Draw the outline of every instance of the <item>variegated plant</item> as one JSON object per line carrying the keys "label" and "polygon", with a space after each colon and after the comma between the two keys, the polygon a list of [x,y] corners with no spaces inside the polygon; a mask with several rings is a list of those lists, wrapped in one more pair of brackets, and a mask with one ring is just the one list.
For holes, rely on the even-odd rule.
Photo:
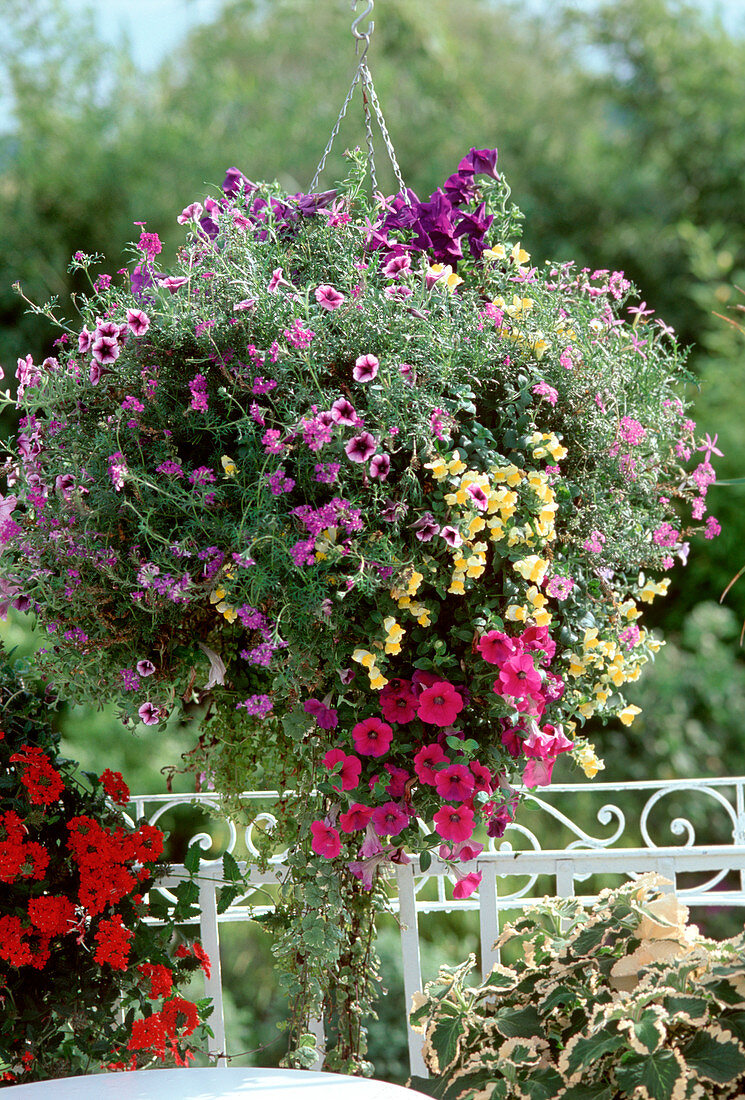
{"label": "variegated plant", "polygon": [[606,891],[588,912],[577,899],[544,899],[503,932],[499,943],[519,950],[512,966],[497,965],[481,985],[470,982],[474,956],[458,969],[443,969],[416,1002],[411,1022],[425,1034],[424,1056],[431,1073],[442,1077],[445,1100],[623,1100],[634,1097],[649,1100],[721,1100],[745,1094],[745,933],[723,943],[705,939],[687,922],[688,912],[657,876],[647,875],[614,891]]}

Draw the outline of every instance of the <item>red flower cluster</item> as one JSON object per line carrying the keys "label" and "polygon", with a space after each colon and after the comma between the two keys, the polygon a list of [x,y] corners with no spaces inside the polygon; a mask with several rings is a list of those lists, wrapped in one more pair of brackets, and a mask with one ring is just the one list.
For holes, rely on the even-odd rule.
{"label": "red flower cluster", "polygon": [[111,918],[102,918],[99,923],[94,937],[98,945],[94,955],[95,961],[102,965],[106,963],[116,970],[126,970],[131,941],[135,933],[126,927],[118,913],[114,913]]}
{"label": "red flower cluster", "polygon": [[57,802],[64,788],[64,783],[60,774],[51,764],[48,756],[39,748],[23,745],[21,751],[10,756],[11,763],[19,763],[25,765],[25,769],[20,774],[21,781],[27,789],[30,801],[36,804],[46,805]]}
{"label": "red flower cluster", "polygon": [[131,866],[135,862],[146,864],[154,862],[162,854],[163,834],[157,829],[145,823],[132,833],[119,826],[110,830],[85,814],[70,820],[67,824],[70,835],[68,844],[80,873],[79,900],[91,914],[102,913],[108,905],[113,905],[136,889],[140,877],[149,877],[149,872],[146,868],[135,874]]}
{"label": "red flower cluster", "polygon": [[18,878],[42,879],[49,865],[49,855],[43,845],[27,839],[27,830],[21,818],[13,811],[0,813],[0,882],[13,883]]}
{"label": "red flower cluster", "polygon": [[209,979],[211,974],[211,968],[209,956],[205,951],[199,941],[193,941],[190,948],[188,944],[180,944],[176,950],[175,955],[178,958],[187,958],[191,956],[197,959],[206,977]]}
{"label": "red flower cluster", "polygon": [[199,1019],[196,1005],[178,996],[173,996],[164,1002],[162,1009],[143,1019],[135,1020],[132,1026],[132,1034],[127,1047],[132,1051],[144,1051],[164,1060],[168,1052],[174,1059],[178,1066],[185,1066],[195,1056],[188,1050],[182,1055],[178,1045],[180,1040],[192,1034],[198,1025]]}
{"label": "red flower cluster", "polygon": [[130,791],[120,772],[113,772],[107,767],[99,778],[104,788],[106,794],[116,805],[123,806],[127,804],[130,798]]}

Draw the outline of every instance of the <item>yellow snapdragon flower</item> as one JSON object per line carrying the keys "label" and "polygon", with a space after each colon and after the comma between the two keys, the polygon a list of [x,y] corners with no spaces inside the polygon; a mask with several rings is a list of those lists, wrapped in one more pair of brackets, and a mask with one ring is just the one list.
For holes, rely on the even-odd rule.
{"label": "yellow snapdragon flower", "polygon": [[513,569],[527,581],[537,584],[541,584],[548,569],[549,562],[537,555],[531,555],[513,563]]}
{"label": "yellow snapdragon flower", "polygon": [[437,264],[429,266],[429,274],[437,278],[436,286],[444,285],[451,294],[458,285],[462,283],[463,279],[455,273],[450,265]]}
{"label": "yellow snapdragon flower", "polygon": [[627,705],[618,715],[619,719],[624,725],[629,726],[633,723],[637,715],[641,713],[641,708],[634,705]]}
{"label": "yellow snapdragon flower", "polygon": [[238,468],[235,462],[228,455],[223,455],[221,458],[221,464],[223,468],[225,478],[233,478],[238,472]]}

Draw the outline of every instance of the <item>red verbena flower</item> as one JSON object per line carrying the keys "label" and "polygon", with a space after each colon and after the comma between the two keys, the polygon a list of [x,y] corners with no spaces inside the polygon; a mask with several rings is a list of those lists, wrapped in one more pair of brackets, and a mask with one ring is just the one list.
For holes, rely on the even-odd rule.
{"label": "red verbena flower", "polygon": [[150,979],[150,989],[147,996],[151,999],[170,996],[173,986],[173,977],[172,972],[169,968],[162,964],[143,963],[138,966],[139,971],[145,979]]}
{"label": "red verbena flower", "polygon": [[31,924],[40,931],[50,936],[67,934],[75,929],[75,905],[68,897],[60,896],[43,895],[29,900],[28,911]]}
{"label": "red verbena flower", "polygon": [[114,970],[126,970],[131,942],[134,933],[125,927],[119,914],[115,913],[111,918],[105,918],[100,920],[94,937],[98,944],[94,956],[95,961],[102,965],[107,962]]}
{"label": "red verbena flower", "polygon": [[29,799],[34,804],[46,805],[56,802],[64,789],[64,783],[60,774],[51,764],[48,756],[39,748],[23,745],[21,751],[10,756],[10,763],[16,762],[26,766],[20,775],[21,781],[28,791]]}
{"label": "red verbena flower", "polygon": [[126,805],[130,797],[130,791],[120,772],[113,772],[107,768],[100,777],[105,793],[116,804],[122,806]]}

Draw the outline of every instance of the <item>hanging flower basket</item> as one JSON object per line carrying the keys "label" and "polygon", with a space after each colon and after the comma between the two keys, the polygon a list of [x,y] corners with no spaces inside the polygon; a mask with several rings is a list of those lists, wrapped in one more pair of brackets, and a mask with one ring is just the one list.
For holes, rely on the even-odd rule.
{"label": "hanging flower basket", "polygon": [[[683,561],[713,473],[708,456],[686,468],[697,447],[680,388],[688,377],[675,336],[644,307],[626,308],[631,287],[621,273],[554,264],[536,267],[521,243],[521,221],[491,150],[472,150],[427,202],[407,190],[377,205],[365,197],[365,157],[353,153],[348,178],[333,191],[292,196],[230,168],[220,193],[183,210],[184,244],[166,271],[157,235],[142,230],[131,271],[95,277],[76,323],[62,322],[57,357],[17,366],[20,429],[7,464],[8,493],[2,504],[2,587],[7,604],[33,611],[50,634],[39,664],[73,702],[115,700],[125,723],[161,724],[172,714],[202,718],[191,764],[229,795],[253,785],[297,792],[279,802],[280,829],[265,843],[288,842],[295,879],[317,884],[325,910],[296,895],[285,920],[285,965],[295,973],[289,988],[309,1012],[318,1008],[352,941],[368,944],[372,926],[343,924],[351,911],[361,913],[378,868],[417,853],[424,868],[434,852],[454,862],[461,898],[477,888],[479,876],[456,871],[482,849],[474,831],[498,837],[517,811],[516,785],[546,785],[557,757],[568,752],[589,776],[603,766],[581,730],[590,715],[632,723],[636,712],[621,693],[659,646],[641,622],[642,607],[667,591],[675,558]],[[73,266],[90,272],[97,259],[77,253]]]}

